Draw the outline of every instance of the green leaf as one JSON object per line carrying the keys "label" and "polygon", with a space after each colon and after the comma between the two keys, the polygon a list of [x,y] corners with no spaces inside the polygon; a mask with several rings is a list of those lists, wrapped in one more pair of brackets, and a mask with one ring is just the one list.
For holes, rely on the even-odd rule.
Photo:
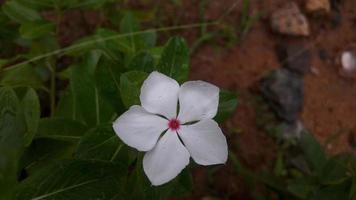
{"label": "green leaf", "polygon": [[189,50],[187,45],[183,38],[175,37],[169,40],[165,46],[163,50],[161,58],[157,67],[158,71],[165,74],[170,77],[171,77],[181,83],[187,80],[189,71]]}
{"label": "green leaf", "polygon": [[125,13],[120,23],[120,29],[121,33],[125,34],[125,37],[122,39],[125,39],[129,45],[130,49],[130,53],[133,55],[140,51],[141,50],[143,50],[154,47],[156,43],[157,36],[155,31],[154,30],[142,33],[136,33],[141,30],[140,29],[140,25],[138,20],[132,12],[125,12]]}
{"label": "green leaf", "polygon": [[22,37],[26,39],[34,39],[39,38],[44,36],[49,35],[54,33],[55,25],[52,23],[47,22],[43,21],[37,21],[33,22],[28,22],[24,24],[22,24],[19,31]]}
{"label": "green leaf", "polygon": [[140,105],[140,99],[139,99],[141,87],[143,83],[143,81],[147,78],[148,74],[144,72],[138,71],[131,71],[125,73],[121,75],[120,80],[120,87],[121,97],[122,101],[126,107],[127,108],[131,107],[133,105]]}
{"label": "green leaf", "polygon": [[101,60],[95,72],[95,78],[96,82],[99,92],[104,99],[114,107],[117,113],[122,113],[124,110],[124,106],[121,100],[120,95],[120,77],[121,73],[120,68],[121,67],[116,64],[105,59],[101,59]]}
{"label": "green leaf", "polygon": [[[139,23],[138,21],[131,12],[127,12],[122,19],[120,25],[120,31],[125,34],[132,33],[139,31],[140,27],[139,28]],[[126,38],[129,42],[131,52],[134,53],[138,50],[137,41],[138,36],[136,35],[130,35]]]}
{"label": "green leaf", "polygon": [[75,140],[79,140],[85,133],[88,129],[88,127],[82,123],[81,122],[68,119],[52,118],[43,118],[39,121],[39,125],[38,130],[36,136],[38,138],[48,138],[64,140],[71,141]]}
{"label": "green leaf", "polygon": [[155,70],[155,68],[154,59],[152,55],[147,52],[142,52],[137,54],[132,58],[132,59],[129,64],[129,67],[127,67],[131,70],[135,70],[142,71],[149,73]]}
{"label": "green leaf", "polygon": [[219,103],[218,112],[215,118],[216,121],[220,123],[224,122],[224,121],[234,113],[237,107],[238,103],[236,94],[233,93],[228,91],[221,90],[219,96]]}
{"label": "green leaf", "polygon": [[56,111],[54,116],[60,118],[65,118],[75,120],[80,120],[79,112],[74,102],[75,102],[74,96],[72,92],[71,88],[67,88],[61,95],[57,106]]}
{"label": "green leaf", "polygon": [[6,71],[3,71],[0,75],[0,84],[5,86],[18,87],[27,87],[38,88],[42,88],[43,86],[41,79],[38,74],[35,70],[31,65],[24,65],[16,68],[10,69]]}
{"label": "green leaf", "polygon": [[309,183],[307,179],[303,178],[298,178],[300,179],[294,179],[290,181],[289,182],[287,187],[288,191],[292,193],[294,195],[302,199],[308,199],[309,196],[311,192],[315,189],[314,186]]}
{"label": "green leaf", "polygon": [[32,9],[27,7],[20,3],[14,0],[9,0],[11,1],[7,1],[2,7],[3,12],[11,19],[20,24],[41,19],[41,18],[38,12]]}
{"label": "green leaf", "polygon": [[105,52],[105,55],[113,60],[121,62],[123,56],[119,53],[128,53],[131,51],[130,47],[130,43],[123,37],[119,37],[119,33],[112,30],[101,28],[99,29],[98,29],[95,36],[97,40],[97,43],[96,47],[98,47]]}
{"label": "green leaf", "polygon": [[12,192],[14,188],[17,183],[17,178],[18,162],[20,155],[22,151],[23,143],[23,138],[24,130],[22,121],[20,117],[20,104],[18,99],[14,91],[9,88],[5,87],[0,89],[0,155],[0,199],[12,199]]}
{"label": "green leaf", "polygon": [[26,128],[26,133],[24,138],[25,146],[28,146],[31,142],[33,138],[37,131],[38,125],[40,118],[40,103],[36,91],[31,88],[29,88],[22,100],[21,103],[24,115],[24,117],[27,129]]}
{"label": "green leaf", "polygon": [[348,199],[349,193],[350,185],[348,182],[344,182],[344,183],[336,185],[333,185],[325,187],[320,187],[320,189],[314,192],[314,196],[309,199],[322,200],[344,200]]}
{"label": "green leaf", "polygon": [[332,185],[339,184],[348,179],[350,177],[347,175],[348,171],[348,167],[350,166],[352,159],[353,155],[344,154],[340,154],[329,159],[325,165],[322,171],[321,178],[321,182],[324,184],[330,184]]}
{"label": "green leaf", "polygon": [[112,1],[114,0],[79,0],[81,1],[77,1],[72,3],[71,2],[70,0],[69,3],[68,2],[66,7],[68,7],[70,9],[76,9],[80,8],[85,9],[98,9],[105,5],[105,3]]}
{"label": "green leaf", "polygon": [[61,2],[63,1],[56,1],[58,2],[51,0],[15,0],[19,3],[25,6],[36,10],[45,9],[51,9],[55,8],[56,3]]}
{"label": "green leaf", "polygon": [[1,71],[2,67],[8,63],[8,60],[6,59],[0,59],[0,69]]}
{"label": "green leaf", "polygon": [[161,58],[164,48],[162,47],[154,47],[156,48],[152,48],[147,51],[153,56],[155,65],[157,65]]}
{"label": "green leaf", "polygon": [[[183,195],[188,192],[192,189],[192,181],[190,173],[188,169],[184,169],[178,176],[166,184],[158,186],[153,187],[144,173],[141,162],[142,162],[142,157],[141,155],[137,161],[136,167],[132,173],[130,174],[126,190],[127,192],[128,199],[147,199],[162,200],[166,200],[171,199],[172,195],[178,196]],[[135,187],[130,187],[131,185],[135,185]]]}
{"label": "green leaf", "polygon": [[77,154],[76,156],[80,159],[98,160],[107,161],[114,161],[117,157],[121,150],[124,145],[119,139],[112,129],[112,124],[108,125],[103,125],[92,129],[87,132],[82,138],[79,143]]}
{"label": "green leaf", "polygon": [[111,59],[120,61],[122,58],[121,52],[130,52],[130,48],[129,44],[125,39],[121,38],[119,33],[109,29],[99,28],[95,34],[81,39],[77,41],[72,45],[70,50],[66,51],[67,55],[75,56],[82,55],[94,50],[101,50],[105,56]]}
{"label": "green leaf", "polygon": [[[114,111],[111,106],[102,99],[99,94],[98,88],[96,85],[94,77],[94,71],[97,64],[98,60],[94,59],[93,62],[84,63],[78,66],[73,66],[72,69],[71,83],[72,93],[74,95],[75,105],[78,110],[85,121],[89,126],[95,126],[107,122],[113,117]],[[88,58],[86,58],[86,62],[92,60],[91,56]]]}
{"label": "green leaf", "polygon": [[40,171],[22,182],[19,188],[17,188],[17,192],[16,199],[34,199],[38,200],[47,199],[65,200],[72,199],[80,200],[95,199],[113,199],[117,197],[121,197],[125,199],[122,195],[121,183],[124,178],[125,169],[117,164],[102,162],[97,162],[75,160],[69,161],[56,162],[52,165]]}
{"label": "green leaf", "polygon": [[47,138],[35,138],[32,142],[30,146],[26,148],[24,153],[21,159],[21,168],[26,170],[27,174],[30,176],[40,170],[50,165],[51,161],[62,159],[68,159],[72,158],[78,144],[78,140],[72,141],[68,141],[59,139]]}
{"label": "green leaf", "polygon": [[316,170],[316,173],[320,173],[327,161],[327,157],[324,151],[320,145],[316,140],[311,134],[306,132],[302,132],[301,137],[299,142],[301,148],[304,153],[306,159],[310,166],[313,170]]}
{"label": "green leaf", "polygon": [[356,200],[356,177],[354,177],[352,181],[352,183],[349,195],[349,199],[352,200]]}

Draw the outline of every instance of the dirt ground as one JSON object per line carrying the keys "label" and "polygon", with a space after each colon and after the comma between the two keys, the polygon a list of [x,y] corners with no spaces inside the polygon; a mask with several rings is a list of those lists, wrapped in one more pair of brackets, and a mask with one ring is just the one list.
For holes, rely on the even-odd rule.
{"label": "dirt ground", "polygon": [[[281,43],[300,43],[310,50],[312,55],[311,64],[311,72],[305,76],[305,102],[301,118],[306,128],[311,131],[326,149],[328,153],[333,154],[344,152],[356,152],[355,144],[356,130],[356,80],[340,76],[340,53],[356,41],[356,0],[345,0],[341,2],[341,21],[337,24],[333,25],[333,13],[325,16],[307,15],[312,31],[309,37],[297,37],[283,36],[273,32],[270,28],[268,18],[271,12],[287,1],[283,0],[268,0],[262,1],[252,0],[250,13],[263,13],[262,19],[255,23],[250,31],[240,44],[228,49],[218,47],[207,44],[200,48],[192,57],[190,78],[209,81],[221,87],[239,93],[239,105],[234,115],[225,125],[225,132],[228,137],[230,147],[246,165],[258,171],[271,165],[275,154],[275,146],[273,141],[263,130],[259,129],[256,123],[257,115],[254,102],[259,81],[272,70],[281,67],[281,62],[277,57],[276,46]],[[220,182],[217,178],[215,187],[220,194],[230,194],[230,199],[247,199],[251,198],[247,188],[234,173],[232,167],[228,164],[217,177],[222,177]],[[213,1],[206,12],[213,18],[236,1]],[[195,188],[193,200],[199,198],[206,188],[213,187],[208,185],[201,186],[208,181],[202,181],[206,175],[201,168],[194,177],[199,184]],[[238,25],[241,8],[241,2],[228,17],[228,22]],[[232,132],[233,128],[238,128],[238,132]],[[303,1],[297,1],[302,8]]]}

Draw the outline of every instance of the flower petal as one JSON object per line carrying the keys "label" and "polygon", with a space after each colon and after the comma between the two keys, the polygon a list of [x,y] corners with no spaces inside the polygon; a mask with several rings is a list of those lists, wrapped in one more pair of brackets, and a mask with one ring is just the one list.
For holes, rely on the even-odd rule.
{"label": "flower petal", "polygon": [[228,154],[227,142],[225,137],[218,125],[214,120],[206,119],[194,124],[181,126],[181,127],[178,131],[178,135],[179,135],[190,154],[196,163],[203,165],[208,165],[221,164],[226,162]]}
{"label": "flower petal", "polygon": [[202,81],[190,81],[183,84],[179,92],[179,103],[180,109],[178,119],[183,123],[205,119],[211,119],[216,115],[219,102],[219,88],[209,83]]}
{"label": "flower petal", "polygon": [[158,72],[152,72],[144,82],[141,89],[140,100],[143,107],[148,111],[152,113],[163,115],[169,119],[177,117],[177,104],[178,100],[179,84],[173,79],[165,75]]}
{"label": "flower petal", "polygon": [[158,142],[154,149],[146,153],[143,160],[143,164],[144,170],[147,176],[153,185],[160,185],[168,182],[174,178],[189,164],[189,160],[190,156],[188,151],[183,145],[180,141],[178,137],[176,132],[168,130]]}
{"label": "flower petal", "polygon": [[148,151],[152,149],[156,144],[158,139],[162,132],[168,128],[168,121],[161,117],[151,114],[146,111],[140,106],[132,106],[129,110],[122,114],[113,124],[114,130],[121,140],[128,145],[141,151]]}

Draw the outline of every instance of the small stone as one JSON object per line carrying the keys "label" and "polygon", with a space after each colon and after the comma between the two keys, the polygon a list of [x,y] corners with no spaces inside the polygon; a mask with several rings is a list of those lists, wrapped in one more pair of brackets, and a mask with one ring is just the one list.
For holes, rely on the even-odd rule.
{"label": "small stone", "polygon": [[343,52],[341,55],[341,62],[342,68],[340,71],[340,73],[342,76],[351,78],[356,79],[356,49],[351,49],[353,50],[348,50]]}
{"label": "small stone", "polygon": [[291,123],[282,123],[279,127],[282,132],[282,135],[285,139],[300,138],[301,135],[303,131],[307,131],[306,130],[303,124],[299,119],[298,121]]}
{"label": "small stone", "polygon": [[331,5],[329,0],[307,0],[305,6],[307,11],[311,13],[318,12],[322,12],[329,13],[331,9]]}
{"label": "small stone", "polygon": [[317,76],[321,73],[320,72],[318,68],[313,66],[312,65],[310,72],[311,70],[311,73]]}
{"label": "small stone", "polygon": [[341,56],[341,60],[342,66],[344,71],[351,72],[355,71],[356,69],[356,52],[348,51],[344,51]]}
{"label": "small stone", "polygon": [[284,45],[283,43],[278,49],[279,54],[279,58],[282,63],[284,63],[283,66],[292,71],[297,73],[301,75],[303,75],[310,71],[311,61],[311,54],[310,50],[303,45],[301,44],[290,44]]}
{"label": "small stone", "polygon": [[298,7],[295,3],[287,3],[287,4],[279,9],[278,9],[272,13],[271,18],[271,25],[273,30],[279,33],[288,35],[299,36],[306,36],[310,35],[310,31],[309,24],[307,18],[303,15]]}
{"label": "small stone", "polygon": [[261,91],[264,97],[266,98],[272,109],[280,118],[288,122],[293,123],[297,121],[301,112],[303,108],[304,98],[304,82],[303,77],[288,70],[284,68],[273,71],[270,76],[263,80],[261,87]]}

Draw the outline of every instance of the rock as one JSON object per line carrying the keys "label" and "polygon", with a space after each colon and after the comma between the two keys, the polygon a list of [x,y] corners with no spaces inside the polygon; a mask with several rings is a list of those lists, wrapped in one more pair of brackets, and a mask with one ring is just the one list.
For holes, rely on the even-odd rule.
{"label": "rock", "polygon": [[344,71],[351,72],[355,71],[356,69],[356,51],[346,51],[342,53],[341,58],[341,63]]}
{"label": "rock", "polygon": [[283,68],[273,71],[269,77],[262,81],[261,89],[262,95],[266,98],[274,112],[281,118],[286,121],[292,123],[296,122],[299,118],[299,115],[303,108],[304,98],[304,84],[303,77],[288,70]]}
{"label": "rock", "polygon": [[356,49],[349,49],[351,50],[344,51],[341,55],[341,63],[342,69],[341,67],[340,73],[342,76],[351,78],[356,79]]}
{"label": "rock", "polygon": [[307,131],[306,130],[303,124],[299,119],[298,121],[291,123],[282,123],[279,127],[279,128],[281,131],[283,138],[287,139],[300,138],[301,135],[303,131]]}
{"label": "rock", "polygon": [[272,29],[276,32],[283,34],[291,35],[296,36],[306,36],[310,35],[310,31],[309,24],[307,18],[303,15],[298,7],[295,3],[287,3],[287,4],[279,9],[278,9],[272,13],[271,18],[271,23]]}
{"label": "rock", "polygon": [[330,12],[331,8],[330,0],[307,0],[305,5],[306,9],[309,13],[321,12],[328,13]]}
{"label": "rock", "polygon": [[303,45],[301,44],[293,44],[285,45],[283,44],[279,46],[278,51],[279,58],[280,60],[283,64],[283,66],[291,70],[292,71],[297,73],[301,75],[305,75],[306,73],[310,71],[311,63],[311,54],[310,50]]}

